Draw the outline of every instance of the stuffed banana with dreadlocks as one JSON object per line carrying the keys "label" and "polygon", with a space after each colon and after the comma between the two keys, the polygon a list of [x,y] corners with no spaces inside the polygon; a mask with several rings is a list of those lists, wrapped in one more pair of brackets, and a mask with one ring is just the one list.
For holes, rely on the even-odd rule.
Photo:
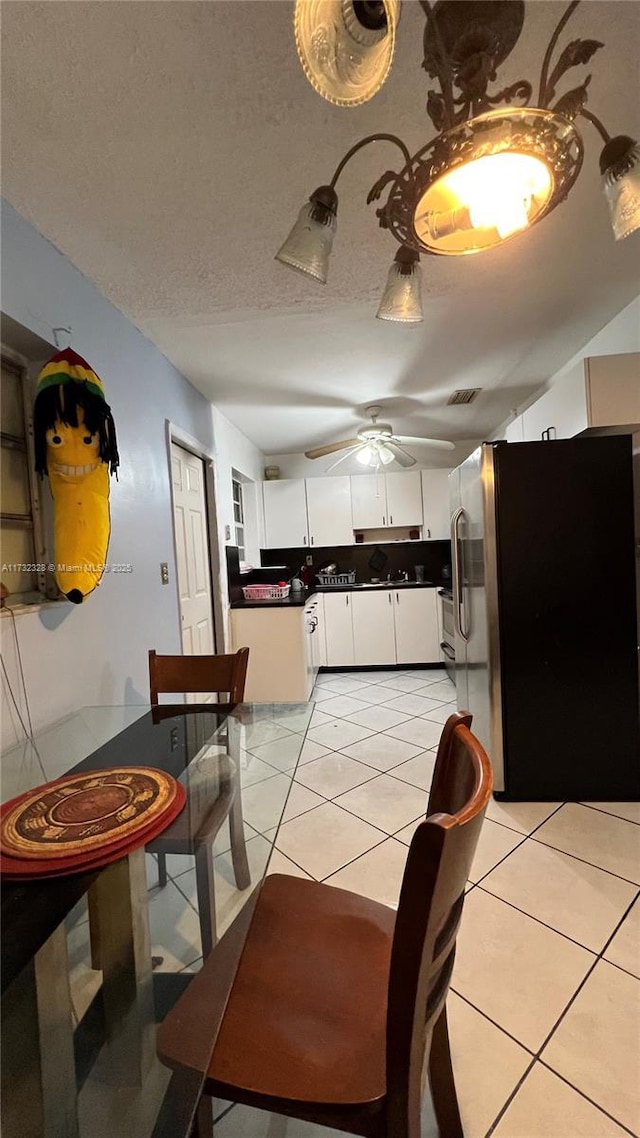
{"label": "stuffed banana with dreadlocks", "polygon": [[86,361],[69,348],[59,353],[48,362],[39,374],[34,411],[34,437],[36,457],[36,470],[41,476],[48,475],[54,506],[54,538],[55,580],[62,593],[73,603],[80,604],[98,585],[105,569],[110,535],[110,474],[115,473],[119,464],[115,428],[110,409],[105,400],[102,382]]}

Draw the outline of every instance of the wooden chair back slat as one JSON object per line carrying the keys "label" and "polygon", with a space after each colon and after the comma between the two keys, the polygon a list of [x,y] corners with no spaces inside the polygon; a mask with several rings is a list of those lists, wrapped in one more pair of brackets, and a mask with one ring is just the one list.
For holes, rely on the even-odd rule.
{"label": "wooden chair back slat", "polygon": [[425,1048],[429,1051],[431,1032],[444,1007],[454,963],[456,937],[462,913],[465,888],[493,784],[491,764],[482,746],[469,731],[470,715],[452,715],[446,723],[439,746],[426,820],[417,827],[412,839],[403,878],[394,934],[388,994],[387,1029],[387,1133],[402,1132],[408,1118],[419,1115]]}
{"label": "wooden chair back slat", "polygon": [[245,647],[233,654],[189,656],[185,655],[159,655],[153,650],[149,650],[150,697],[152,705],[157,705],[159,693],[181,693],[204,692],[229,694],[228,704],[232,705],[243,702],[245,688],[249,649]]}

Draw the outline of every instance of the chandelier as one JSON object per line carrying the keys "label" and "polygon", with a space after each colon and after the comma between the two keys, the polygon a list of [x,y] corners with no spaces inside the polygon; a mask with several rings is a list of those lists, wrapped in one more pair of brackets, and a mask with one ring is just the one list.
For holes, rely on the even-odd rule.
{"label": "chandelier", "polygon": [[[586,104],[591,75],[560,95],[557,86],[571,68],[585,65],[603,44],[595,40],[570,40],[553,63],[558,40],[580,0],[570,1],[551,37],[543,59],[537,93],[526,78],[499,89],[489,90],[497,81],[497,69],[511,53],[523,28],[525,4],[516,0],[419,0],[426,17],[422,67],[437,86],[428,90],[426,109],[437,134],[412,156],[401,138],[389,133],[372,134],[355,143],[339,163],[330,182],[314,190],[275,258],[325,284],[337,222],[338,199],[335,187],[344,167],[360,149],[374,142],[391,142],[403,155],[397,169],[384,171],[368,193],[367,204],[386,198],[376,211],[379,222],[399,243],[377,314],[382,319],[413,324],[421,322],[420,255],[458,256],[478,253],[503,244],[546,216],[567,197],[582,167],[584,146],[576,121],[582,118],[594,127],[605,143],[600,156],[600,171],[615,239],[622,239],[640,227],[640,149],[635,139],[622,135],[612,137]],[[308,80],[325,99],[339,106],[357,106],[370,99],[382,87],[392,63],[401,0],[296,0],[294,24],[297,49]]]}

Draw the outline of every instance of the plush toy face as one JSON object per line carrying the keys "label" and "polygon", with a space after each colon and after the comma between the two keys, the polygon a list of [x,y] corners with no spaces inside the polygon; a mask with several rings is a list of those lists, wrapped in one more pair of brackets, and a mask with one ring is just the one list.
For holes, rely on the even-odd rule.
{"label": "plush toy face", "polygon": [[97,434],[90,434],[84,423],[84,411],[78,408],[78,427],[73,427],[57,419],[53,428],[46,431],[47,463],[49,472],[55,472],[76,480],[84,477],[96,469],[101,460],[99,456],[99,439]]}

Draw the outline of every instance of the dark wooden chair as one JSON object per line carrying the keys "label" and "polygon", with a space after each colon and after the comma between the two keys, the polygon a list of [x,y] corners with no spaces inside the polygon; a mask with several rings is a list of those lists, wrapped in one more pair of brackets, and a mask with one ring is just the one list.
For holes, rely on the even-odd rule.
{"label": "dark wooden chair", "polygon": [[[217,941],[212,847],[219,830],[228,816],[229,821],[232,861],[236,883],[239,889],[246,889],[251,883],[245,843],[238,764],[240,755],[222,756],[216,767],[216,786],[201,795],[189,794],[185,810],[159,837],[147,846],[148,851],[157,854],[160,888],[167,884],[166,857],[170,854],[189,854],[194,856],[203,955],[207,955]],[[149,668],[151,703],[157,708],[159,693],[201,693],[214,694],[219,698],[205,706],[212,712],[229,711],[243,700],[249,654],[249,648],[242,648],[234,654],[189,656],[161,655],[149,649]],[[228,751],[230,738],[228,733],[220,742],[226,741]],[[180,705],[181,712],[187,711],[189,706]],[[222,694],[229,696],[227,700],[218,700]]]}
{"label": "dark wooden chair", "polygon": [[[319,882],[278,875],[267,877],[260,893],[216,1040],[211,1009],[221,982],[215,952],[159,1028],[158,1049],[162,1061],[174,1068],[191,1068],[206,1071],[205,1093],[369,1138],[419,1138],[424,1058],[428,1054],[428,1073],[441,1138],[461,1138],[462,1132],[449,1047],[446,1004],[467,880],[492,786],[492,769],[486,753],[470,731],[470,715],[451,715],[442,731],[426,819],[417,826],[408,853],[397,913],[381,904]],[[210,1128],[211,1110],[205,1099],[199,1112],[198,1137]]]}

